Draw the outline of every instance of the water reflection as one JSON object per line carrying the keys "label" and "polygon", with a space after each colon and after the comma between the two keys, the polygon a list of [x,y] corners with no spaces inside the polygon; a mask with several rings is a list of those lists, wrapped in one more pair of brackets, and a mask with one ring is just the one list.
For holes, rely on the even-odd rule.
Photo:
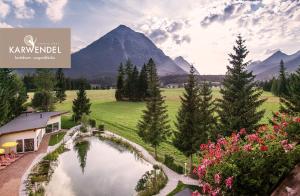
{"label": "water reflection", "polygon": [[76,195],[80,196],[107,195],[111,196],[124,195],[135,195],[135,190],[134,189],[140,177],[147,171],[151,170],[152,166],[128,151],[124,148],[109,142],[100,141],[98,138],[88,138],[87,139],[74,143],[73,147],[70,151],[60,155],[58,164],[49,183],[46,188],[46,195],[53,196],[71,196]]}
{"label": "water reflection", "polygon": [[84,169],[86,165],[87,154],[90,148],[90,143],[89,141],[85,139],[81,139],[81,140],[76,141],[74,146],[74,150],[77,152],[77,156],[80,163],[80,166],[82,170],[82,173],[84,173]]}

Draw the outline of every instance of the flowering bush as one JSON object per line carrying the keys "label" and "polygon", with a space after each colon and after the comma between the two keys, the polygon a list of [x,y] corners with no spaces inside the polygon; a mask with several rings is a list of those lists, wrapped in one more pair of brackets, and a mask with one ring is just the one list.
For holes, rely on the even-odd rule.
{"label": "flowering bush", "polygon": [[249,134],[243,129],[236,133],[234,133],[229,137],[217,139],[217,142],[209,142],[200,146],[201,156],[200,165],[193,171],[199,175],[199,181],[202,188],[202,194],[209,195],[269,195],[279,182],[300,160],[300,147],[291,142],[286,131],[289,127],[289,123],[300,125],[300,121],[289,121],[278,122],[274,127],[262,126],[256,132]]}

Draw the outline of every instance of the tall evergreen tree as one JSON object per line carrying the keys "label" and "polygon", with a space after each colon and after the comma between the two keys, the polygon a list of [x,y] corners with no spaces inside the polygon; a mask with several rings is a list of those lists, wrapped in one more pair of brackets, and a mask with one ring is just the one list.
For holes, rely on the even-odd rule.
{"label": "tall evergreen tree", "polygon": [[87,98],[86,92],[84,86],[85,85],[81,85],[78,92],[77,93],[77,98],[73,100],[73,105],[72,110],[73,108],[73,113],[74,121],[78,122],[79,121],[80,121],[83,114],[89,115],[91,111],[90,110],[91,103],[89,98]]}
{"label": "tall evergreen tree", "polygon": [[283,60],[280,61],[280,66],[278,82],[278,96],[280,96],[280,97],[285,95],[288,96],[288,86],[287,77],[286,68],[285,68]]}
{"label": "tall evergreen tree", "polygon": [[220,91],[222,98],[218,100],[218,113],[220,121],[220,130],[226,135],[230,135],[233,131],[237,131],[244,127],[248,131],[252,131],[257,127],[260,120],[263,116],[265,111],[264,110],[258,111],[258,109],[263,103],[266,99],[260,99],[263,91],[257,88],[254,81],[255,77],[252,72],[248,72],[246,68],[249,62],[245,62],[245,59],[248,54],[248,51],[245,45],[245,42],[240,35],[239,35],[236,41],[236,46],[233,47],[234,52],[229,55],[230,59],[229,62],[232,66],[227,66],[227,72],[223,82],[223,86]]}
{"label": "tall evergreen tree", "polygon": [[207,130],[201,129],[201,122],[199,118],[201,114],[200,107],[199,86],[196,80],[195,75],[195,70],[193,66],[191,66],[188,82],[184,87],[185,90],[182,97],[180,97],[181,101],[181,105],[177,115],[177,122],[174,124],[177,128],[178,132],[175,133],[174,145],[187,156],[190,158],[190,172],[194,171],[193,170],[193,156],[198,150],[201,143],[199,142],[206,142],[207,138]]}
{"label": "tall evergreen tree", "polygon": [[123,64],[121,63],[119,67],[118,74],[117,83],[115,95],[116,100],[119,101],[123,100],[124,96],[124,73]]}
{"label": "tall evergreen tree", "polygon": [[54,110],[54,104],[56,100],[53,93],[55,82],[55,78],[53,73],[52,70],[48,69],[43,69],[41,68],[36,70],[36,73],[34,81],[37,88],[36,92],[34,94],[32,101],[32,106],[36,109],[40,111],[50,111]]}
{"label": "tall evergreen tree", "polygon": [[299,115],[300,113],[300,65],[298,69],[296,72],[297,73],[293,73],[290,78],[288,91],[288,95],[283,95],[280,99],[280,112],[286,113],[292,115]]}
{"label": "tall evergreen tree", "polygon": [[279,95],[278,88],[278,79],[274,78],[273,78],[272,82],[271,91],[273,95],[278,96]]}
{"label": "tall evergreen tree", "polygon": [[66,91],[66,80],[62,69],[60,68],[59,68],[56,73],[56,83],[55,87],[56,91],[56,97],[59,101],[60,103],[64,101],[66,98],[65,89]]}
{"label": "tall evergreen tree", "polygon": [[[200,125],[200,132],[202,133],[206,132],[209,139],[212,140],[217,140],[216,123],[217,120],[214,114],[216,110],[215,103],[213,99],[211,86],[208,82],[204,81],[200,86],[199,94],[200,102],[200,113],[199,117]],[[198,138],[196,137],[197,141],[195,142],[198,146],[202,143],[206,143],[208,138],[204,137],[204,134],[198,134]]]}
{"label": "tall evergreen tree", "polygon": [[25,109],[23,105],[26,102],[27,98],[27,93],[24,84],[20,78],[9,69],[0,69],[0,109],[1,113],[0,118],[0,125],[1,125],[7,122],[11,119],[17,116]]}
{"label": "tall evergreen tree", "polygon": [[138,85],[139,79],[139,72],[136,66],[134,66],[134,67],[131,78],[132,88],[132,92],[130,93],[131,95],[130,100],[133,101],[138,101],[139,99],[139,90],[138,92],[139,88],[138,90],[139,84]]}
{"label": "tall evergreen tree", "polygon": [[147,68],[146,64],[144,64],[140,72],[138,84],[139,97],[142,101],[143,100],[148,96],[147,89],[148,91],[148,79]]}
{"label": "tall evergreen tree", "polygon": [[155,150],[155,156],[157,159],[157,148],[161,142],[165,141],[170,133],[170,127],[168,119],[167,109],[165,103],[164,98],[161,94],[160,85],[159,79],[157,75],[156,66],[153,60],[151,58],[148,63],[149,75],[148,81],[150,98],[146,101],[146,108],[143,112],[142,118],[139,122],[137,126],[139,135],[145,142],[150,144]]}
{"label": "tall evergreen tree", "polygon": [[132,81],[133,65],[130,60],[127,60],[127,61],[125,65],[125,79],[124,92],[124,96],[128,98],[131,97],[132,97],[133,86]]}

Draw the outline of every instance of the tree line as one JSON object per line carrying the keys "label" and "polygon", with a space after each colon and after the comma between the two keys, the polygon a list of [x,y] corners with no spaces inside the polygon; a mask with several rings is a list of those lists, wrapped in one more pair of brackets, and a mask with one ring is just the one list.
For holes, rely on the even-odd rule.
{"label": "tree line", "polygon": [[[74,79],[66,77],[64,79],[65,90],[78,90],[81,85],[83,84],[85,85],[85,89],[91,89],[91,86],[88,80],[84,79],[85,78]],[[36,73],[32,74],[28,74],[23,77],[23,82],[28,92],[33,92],[37,90],[37,87],[35,83]]]}
{"label": "tree line", "polygon": [[148,82],[148,77],[151,65],[149,65],[150,61],[149,60],[148,64],[144,64],[140,72],[137,67],[132,64],[130,60],[127,60],[127,61],[124,66],[121,62],[118,72],[116,88],[115,97],[117,101],[141,101],[147,99],[150,95],[148,91],[148,86],[149,86]]}

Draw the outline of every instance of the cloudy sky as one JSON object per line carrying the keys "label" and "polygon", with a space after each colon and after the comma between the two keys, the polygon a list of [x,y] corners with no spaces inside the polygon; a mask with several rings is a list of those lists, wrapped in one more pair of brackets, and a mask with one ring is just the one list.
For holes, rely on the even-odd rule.
{"label": "cloudy sky", "polygon": [[236,35],[240,33],[246,40],[249,51],[249,60],[262,60],[278,49],[290,55],[300,49],[300,0],[171,0],[55,0],[0,0],[0,27],[70,27],[72,31],[72,49],[75,51],[85,46],[121,24],[125,25],[137,31],[145,33],[150,39],[168,55],[173,58],[180,55],[195,65],[202,74],[225,74],[228,56],[231,51]]}

